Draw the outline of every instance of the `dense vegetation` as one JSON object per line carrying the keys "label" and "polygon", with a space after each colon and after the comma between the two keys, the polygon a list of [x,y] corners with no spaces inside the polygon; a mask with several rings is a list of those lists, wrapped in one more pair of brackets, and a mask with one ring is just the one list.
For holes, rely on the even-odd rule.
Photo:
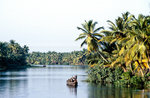
{"label": "dense vegetation", "polygon": [[150,71],[149,73],[150,65],[149,67],[150,61],[150,16],[145,16],[141,14],[139,14],[137,18],[133,15],[128,12],[124,13],[113,22],[109,20],[107,21],[109,25],[109,29],[107,30],[102,27],[100,27],[96,28],[96,26],[97,22],[93,22],[92,20],[86,21],[85,22],[82,26],[83,27],[76,27],[83,32],[79,36],[76,40],[83,39],[85,40],[81,43],[81,47],[82,46],[87,43],[87,48],[89,52],[90,56],[88,58],[88,62],[91,67],[90,66],[89,75],[89,81],[99,83],[113,83],[119,85],[129,86],[136,87],[141,87],[148,86],[150,83]]}
{"label": "dense vegetation", "polygon": [[9,68],[24,68],[30,65],[62,65],[87,65],[86,60],[86,54],[87,50],[85,49],[82,50],[84,51],[75,51],[66,53],[48,52],[47,53],[37,52],[28,53],[29,49],[25,44],[23,47],[21,46],[13,40],[10,40],[10,42],[0,42],[0,70],[3,70]]}
{"label": "dense vegetation", "polygon": [[88,50],[83,49],[83,51],[74,51],[70,53],[68,52],[69,53],[64,53],[50,52],[44,53],[38,52],[34,52],[30,53],[27,59],[27,62],[34,65],[86,65],[86,51]]}
{"label": "dense vegetation", "polygon": [[26,58],[28,54],[28,50],[29,50],[27,46],[26,45],[22,47],[17,43],[13,40],[10,40],[10,42],[0,42],[0,69],[13,68],[20,68],[28,65],[26,61]]}

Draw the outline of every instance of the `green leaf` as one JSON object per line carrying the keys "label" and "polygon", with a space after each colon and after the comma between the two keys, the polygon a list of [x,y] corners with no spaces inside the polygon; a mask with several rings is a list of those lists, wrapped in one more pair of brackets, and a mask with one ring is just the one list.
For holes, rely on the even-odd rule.
{"label": "green leaf", "polygon": [[81,36],[79,37],[75,40],[75,41],[85,38],[87,36]]}

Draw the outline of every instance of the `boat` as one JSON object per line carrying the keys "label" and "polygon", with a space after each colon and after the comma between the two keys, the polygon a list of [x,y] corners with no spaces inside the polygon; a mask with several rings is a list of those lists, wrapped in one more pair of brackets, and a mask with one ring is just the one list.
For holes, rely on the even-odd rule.
{"label": "boat", "polygon": [[43,67],[46,67],[46,65],[43,65]]}
{"label": "boat", "polygon": [[78,84],[78,82],[73,82],[67,81],[67,85],[70,86],[76,87]]}
{"label": "boat", "polygon": [[67,84],[68,86],[77,87],[78,84],[77,77],[76,75],[75,77],[73,77],[67,80]]}

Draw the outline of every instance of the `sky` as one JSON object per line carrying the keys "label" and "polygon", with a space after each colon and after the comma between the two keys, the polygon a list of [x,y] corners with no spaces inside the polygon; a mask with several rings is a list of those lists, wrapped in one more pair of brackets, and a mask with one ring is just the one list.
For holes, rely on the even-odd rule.
{"label": "sky", "polygon": [[[106,21],[109,20],[113,21],[119,16],[121,16],[121,13],[128,11],[136,16],[139,14],[150,15],[150,1],[148,0],[0,0],[0,41],[4,42],[4,41],[8,42],[13,39],[14,40],[21,45],[26,45],[30,48],[30,52],[36,51],[45,52],[49,51],[64,52],[69,52],[77,50],[83,50],[81,49],[80,45],[82,41],[75,41],[75,39],[80,35],[81,31],[77,30],[77,26],[81,27],[81,24],[86,20],[90,20],[97,21],[98,23],[97,27],[103,26],[107,29],[108,25]],[[86,45],[85,47],[82,48],[86,48]]]}

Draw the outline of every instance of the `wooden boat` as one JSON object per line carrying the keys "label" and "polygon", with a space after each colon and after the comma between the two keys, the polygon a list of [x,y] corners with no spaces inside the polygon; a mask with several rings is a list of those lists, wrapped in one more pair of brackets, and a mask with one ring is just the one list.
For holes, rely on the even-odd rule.
{"label": "wooden boat", "polygon": [[46,65],[43,65],[43,67],[46,67]]}
{"label": "wooden boat", "polygon": [[73,82],[67,81],[67,85],[70,86],[76,87],[78,84],[77,80],[76,82]]}
{"label": "wooden boat", "polygon": [[77,87],[78,83],[77,80],[77,76],[76,76],[74,77],[73,77],[67,80],[67,85],[70,86]]}

